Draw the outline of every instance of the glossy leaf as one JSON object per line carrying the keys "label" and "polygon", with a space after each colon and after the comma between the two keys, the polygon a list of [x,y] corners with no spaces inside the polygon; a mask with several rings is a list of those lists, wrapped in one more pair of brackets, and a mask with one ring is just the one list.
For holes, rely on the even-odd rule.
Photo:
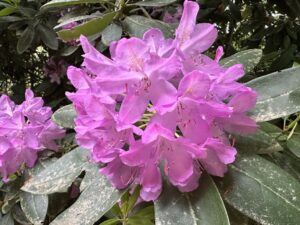
{"label": "glossy leaf", "polygon": [[32,224],[41,224],[43,223],[47,213],[48,205],[48,196],[46,195],[36,195],[29,193],[25,192],[21,192],[20,195],[20,201],[21,207],[27,218]]}
{"label": "glossy leaf", "polygon": [[51,29],[45,25],[41,24],[39,25],[38,26],[39,34],[41,39],[47,47],[48,47],[53,50],[57,50],[58,48],[58,40],[55,32]]}
{"label": "glossy leaf", "polygon": [[166,37],[170,37],[172,36],[174,32],[171,27],[167,24],[163,22],[158,20],[150,19],[149,18],[137,15],[132,15],[134,16],[129,16],[124,19],[123,24],[127,32],[132,36],[138,37],[142,37],[143,35],[148,29],[153,28],[158,28],[163,32]]}
{"label": "glossy leaf", "polygon": [[195,191],[190,193],[182,193],[172,186],[168,185],[164,185],[164,190],[162,194],[159,199],[155,201],[155,220],[156,224],[165,225],[173,224],[180,225],[194,224],[195,225],[229,225],[229,221],[223,202],[216,186],[214,182],[209,175],[203,174],[200,180],[200,184],[199,188]]}
{"label": "glossy leaf", "polygon": [[88,160],[88,152],[84,149],[78,147],[60,158],[55,162],[42,171],[37,175],[28,180],[22,188],[22,190],[35,194],[49,194],[57,192],[62,192],[66,190],[72,183],[80,174],[84,169],[85,165],[89,163]]}
{"label": "glossy leaf", "polygon": [[105,45],[109,46],[111,42],[116,41],[120,39],[122,35],[122,27],[121,27],[118,25],[113,23],[104,29],[102,33],[102,41]]}
{"label": "glossy leaf", "polygon": [[76,112],[72,104],[70,104],[62,107],[53,113],[52,120],[58,125],[62,127],[67,128],[73,129],[75,127],[74,120],[76,116]]}
{"label": "glossy leaf", "polygon": [[147,1],[141,1],[131,4],[133,5],[142,6],[157,7],[161,7],[177,2],[177,0],[149,0]]}
{"label": "glossy leaf", "polygon": [[250,50],[245,50],[237,53],[229,57],[222,59],[220,62],[221,65],[228,67],[239,63],[244,65],[245,73],[247,73],[251,72],[258,63],[260,60],[262,56],[262,50],[258,49],[248,49]]}
{"label": "glossy leaf", "polygon": [[66,210],[57,217],[50,225],[63,225],[67,224],[86,225],[92,225],[104,215],[120,198],[123,192],[120,192],[110,184],[104,176],[99,173],[97,165],[89,164],[90,169],[85,172],[88,173],[92,173],[93,180],[89,184],[80,195],[76,202],[72,205]]}
{"label": "glossy leaf", "polygon": [[65,41],[68,41],[76,39],[81,35],[89,36],[94,35],[101,32],[111,23],[113,19],[116,14],[116,12],[112,12],[106,14],[102,17],[94,19],[91,20],[75,27],[76,28],[71,29],[67,29],[57,32],[58,36]]}
{"label": "glossy leaf", "polygon": [[41,7],[43,9],[55,7],[59,7],[75,5],[80,4],[97,3],[99,3],[99,0],[53,0],[49,2],[48,2]]}
{"label": "glossy leaf", "polygon": [[236,147],[239,151],[254,154],[267,154],[279,151],[282,151],[283,149],[279,143],[272,137],[267,133],[260,129],[258,129],[256,133],[254,135],[242,136],[237,136],[236,139]]}
{"label": "glossy leaf", "polygon": [[220,182],[220,187],[223,193],[223,196],[227,203],[254,220],[264,225],[291,225],[300,224],[300,219],[299,215],[300,209],[300,183],[290,175],[274,164],[258,156],[247,155],[239,156],[234,164],[230,166],[229,172],[225,176]]}
{"label": "glossy leaf", "polygon": [[30,47],[32,43],[34,38],[35,32],[33,28],[34,27],[28,26],[23,32],[18,41],[17,46],[17,50],[19,54],[21,54],[25,51]]}
{"label": "glossy leaf", "polygon": [[257,122],[267,121],[282,117],[284,117],[297,112],[300,111],[300,67],[297,67],[277,72],[264,76],[260,77],[251,81],[247,83],[247,85],[257,91],[258,98],[256,106],[252,111],[251,114]]}

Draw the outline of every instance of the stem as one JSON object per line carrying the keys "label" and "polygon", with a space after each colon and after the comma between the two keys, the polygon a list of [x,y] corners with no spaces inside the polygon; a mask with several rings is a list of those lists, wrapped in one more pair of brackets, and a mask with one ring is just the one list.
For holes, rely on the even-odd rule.
{"label": "stem", "polygon": [[296,124],[300,121],[300,114],[299,114],[296,119],[289,124],[283,131],[284,132],[285,132],[293,128],[295,125]]}

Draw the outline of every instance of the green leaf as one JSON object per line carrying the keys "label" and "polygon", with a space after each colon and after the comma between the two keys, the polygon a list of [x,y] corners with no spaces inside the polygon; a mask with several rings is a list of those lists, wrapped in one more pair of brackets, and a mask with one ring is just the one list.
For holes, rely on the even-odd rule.
{"label": "green leaf", "polygon": [[151,220],[140,217],[134,216],[130,217],[128,220],[128,224],[131,225],[154,225],[154,224]]}
{"label": "green leaf", "polygon": [[59,20],[60,24],[59,24],[52,29],[57,29],[69,24],[73,22],[76,22],[84,20],[98,18],[99,15],[82,15],[84,16],[79,16],[73,17],[66,19],[62,20],[62,19]]}
{"label": "green leaf", "polygon": [[258,97],[257,103],[255,108],[251,112],[252,117],[258,122],[273,120],[274,119],[284,117],[297,112],[300,111],[300,67],[297,67],[273,73],[268,75],[257,78],[247,83],[247,87],[248,86],[256,90]]}
{"label": "green leaf", "polygon": [[223,192],[223,196],[226,202],[241,212],[259,223],[266,225],[293,225],[300,224],[300,219],[299,215],[300,211],[300,185],[298,181],[274,164],[266,160],[259,156],[247,155],[238,157],[235,163],[231,165],[229,171],[220,182],[220,188]]}
{"label": "green leaf", "polygon": [[60,30],[62,31],[57,32],[58,36],[65,41],[68,41],[79,38],[80,35],[90,36],[101,32],[112,22],[114,17],[116,14],[116,12],[111,12],[106,14],[99,18],[93,19],[76,27],[72,29]]}
{"label": "green leaf", "polygon": [[177,2],[177,0],[148,0],[146,1],[141,1],[131,4],[132,5],[142,6],[157,7],[161,7]]}
{"label": "green leaf", "polygon": [[101,225],[118,225],[120,223],[120,219],[109,219],[105,221],[101,223],[99,224]]}
{"label": "green leaf", "polygon": [[52,120],[58,125],[62,127],[67,128],[73,129],[75,127],[74,120],[76,116],[76,112],[75,109],[72,104],[70,104],[62,107],[56,111],[54,113],[52,116]]}
{"label": "green leaf", "polygon": [[1,10],[0,11],[0,17],[9,15],[13,13],[18,9],[14,7],[8,7],[6,8],[5,8]]}
{"label": "green leaf", "polygon": [[53,0],[49,2],[48,2],[41,7],[41,9],[44,9],[56,7],[60,7],[74,5],[80,4],[95,3],[99,3],[102,1],[100,0]]}
{"label": "green leaf", "polygon": [[53,50],[57,50],[58,48],[58,40],[55,32],[47,26],[39,23],[38,28],[41,40],[43,41],[46,46]]}
{"label": "green leaf", "polygon": [[0,17],[0,24],[3,23],[7,23],[20,21],[25,20],[21,17],[13,16],[6,16],[4,17]]}
{"label": "green leaf", "polygon": [[113,23],[104,29],[102,33],[102,42],[107,46],[109,46],[111,42],[116,41],[120,39],[122,35],[122,27],[118,25]]}
{"label": "green leaf", "polygon": [[229,225],[229,220],[223,202],[216,186],[214,182],[209,175],[203,174],[201,177],[200,184],[199,188],[195,191],[190,193],[181,193],[175,188],[171,186],[164,185],[164,190],[162,194],[159,199],[155,201],[155,217],[156,224],[165,225],[171,224],[182,225],[192,224],[197,225]]}
{"label": "green leaf", "polygon": [[0,216],[1,221],[0,219],[0,225],[14,225],[14,221],[10,213],[8,214],[7,214],[1,218]]}
{"label": "green leaf", "polygon": [[43,223],[47,213],[48,203],[48,196],[46,195],[36,195],[29,193],[25,192],[21,192],[20,195],[20,201],[21,207],[27,218],[32,224],[41,224]]}
{"label": "green leaf", "polygon": [[100,174],[98,166],[93,164],[89,164],[89,170],[86,170],[86,173],[92,173],[93,180],[88,187],[86,187],[79,197],[75,203],[57,217],[50,225],[64,225],[68,224],[85,225],[93,225],[100,218],[121,198],[122,192],[120,192],[115,188],[111,184],[104,176]]}
{"label": "green leaf", "polygon": [[279,143],[272,137],[267,133],[260,129],[258,129],[256,133],[252,135],[244,136],[236,136],[236,148],[240,151],[247,153],[256,154],[267,154],[279,151],[282,151],[283,149]]}
{"label": "green leaf", "polygon": [[21,54],[28,49],[31,45],[34,39],[35,32],[33,27],[32,26],[28,26],[23,32],[18,41],[17,46],[17,50],[19,54]]}
{"label": "green leaf", "polygon": [[60,158],[38,174],[25,182],[25,184],[22,188],[23,191],[29,192],[33,194],[49,194],[57,192],[62,192],[66,190],[72,183],[75,179],[75,178],[79,176],[84,169],[85,165],[89,163],[88,160],[88,151],[79,147],[78,147]]}
{"label": "green leaf", "polygon": [[247,73],[251,72],[258,63],[260,60],[262,56],[262,50],[258,49],[248,49],[250,50],[245,50],[237,53],[229,57],[225,58],[220,61],[220,64],[224,66],[229,67],[235,64],[243,64],[245,69],[245,73]]}
{"label": "green leaf", "polygon": [[137,201],[140,196],[140,188],[141,190],[140,186],[137,186],[135,189],[133,194],[131,194],[128,201],[127,212],[130,212],[134,207]]}
{"label": "green leaf", "polygon": [[299,158],[300,158],[300,135],[298,135],[294,134],[291,138],[287,140],[287,146],[290,151],[296,156]]}
{"label": "green leaf", "polygon": [[127,32],[132,36],[138,37],[141,38],[145,32],[151,28],[158,28],[163,32],[166,37],[172,37],[174,32],[171,27],[167,24],[163,22],[158,20],[150,19],[149,18],[137,15],[132,15],[134,16],[129,16],[125,18],[125,19],[122,23]]}

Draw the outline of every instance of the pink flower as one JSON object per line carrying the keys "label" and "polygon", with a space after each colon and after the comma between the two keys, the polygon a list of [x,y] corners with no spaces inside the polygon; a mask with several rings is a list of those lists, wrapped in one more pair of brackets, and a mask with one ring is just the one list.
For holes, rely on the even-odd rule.
{"label": "pink flower", "polygon": [[61,139],[64,135],[64,131],[55,125],[50,119],[52,114],[50,107],[44,107],[42,98],[32,96],[33,92],[29,89],[27,89],[25,95],[25,100],[21,105],[16,105],[10,100],[8,96],[2,95],[0,98],[0,173],[4,180],[7,180],[8,176],[18,170],[24,162],[29,168],[34,165],[37,158],[37,154],[44,149],[48,149],[57,150],[58,146],[55,142],[56,139]]}
{"label": "pink flower", "polygon": [[112,43],[110,47],[111,58],[106,57],[91,46],[85,37],[79,38],[84,52],[84,61],[81,68],[69,67],[68,72],[68,77],[77,90],[73,93],[67,93],[68,98],[72,101],[77,111],[76,126],[76,137],[79,144],[91,151],[91,156],[95,162],[106,164],[100,171],[107,176],[117,188],[124,188],[129,185],[141,184],[141,199],[148,201],[157,199],[162,189],[162,172],[168,178],[170,182],[180,190],[184,192],[195,190],[199,184],[199,179],[204,170],[215,176],[223,176],[227,169],[227,165],[235,161],[236,149],[232,146],[228,137],[228,133],[233,132],[240,134],[247,134],[255,132],[256,124],[246,113],[256,104],[256,94],[249,88],[237,81],[244,73],[243,66],[239,64],[227,68],[220,65],[219,61],[223,54],[223,49],[218,47],[214,60],[203,54],[213,43],[217,37],[217,32],[214,26],[206,23],[196,25],[196,17],[200,7],[194,2],[185,0],[183,14],[174,39],[165,39],[160,29],[151,29],[145,33],[143,39],[133,38],[124,38],[117,42]]}
{"label": "pink flower", "polygon": [[67,63],[62,59],[61,59],[58,61],[51,57],[48,61],[44,67],[44,70],[45,76],[49,77],[51,83],[55,83],[59,84],[61,83],[61,79],[65,76],[67,68]]}

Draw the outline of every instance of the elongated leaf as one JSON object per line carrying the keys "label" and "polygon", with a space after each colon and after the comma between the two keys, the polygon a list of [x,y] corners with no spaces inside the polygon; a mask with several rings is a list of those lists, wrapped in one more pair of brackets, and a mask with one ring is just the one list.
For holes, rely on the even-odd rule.
{"label": "elongated leaf", "polygon": [[49,194],[57,192],[61,192],[65,190],[70,186],[75,179],[84,169],[85,165],[89,163],[88,160],[88,151],[79,147],[66,154],[48,167],[37,175],[28,180],[22,188],[22,190],[35,194]]}
{"label": "elongated leaf", "polygon": [[20,195],[20,199],[21,207],[27,218],[32,224],[37,225],[38,225],[43,223],[47,213],[48,205],[48,196],[46,195],[36,195],[29,193],[25,192],[21,192]]}
{"label": "elongated leaf", "polygon": [[101,1],[99,0],[53,0],[49,2],[48,2],[41,7],[43,9],[55,7],[58,7],[67,6],[81,4],[94,3],[98,3]]}
{"label": "elongated leaf", "polygon": [[238,63],[243,64],[245,69],[245,73],[247,73],[251,72],[258,63],[260,60],[262,56],[262,50],[258,49],[248,49],[250,50],[245,50],[237,53],[229,57],[222,59],[220,62],[221,65],[228,67]]}
{"label": "elongated leaf", "polygon": [[64,225],[68,224],[85,225],[92,225],[104,215],[120,198],[123,192],[119,192],[116,188],[112,187],[109,181],[107,181],[105,177],[99,173],[97,165],[90,165],[88,170],[87,168],[86,173],[92,173],[93,180],[84,190],[81,194],[77,201],[71,206],[57,217],[50,225]]}
{"label": "elongated leaf", "polygon": [[267,154],[279,151],[282,151],[283,149],[279,143],[272,137],[267,133],[260,129],[254,135],[242,136],[237,136],[236,139],[236,148],[240,151],[253,154]]}
{"label": "elongated leaf", "polygon": [[16,11],[18,9],[14,7],[8,7],[0,10],[0,17],[9,15]]}
{"label": "elongated leaf", "polygon": [[267,121],[286,116],[300,111],[300,67],[297,67],[273,73],[253,80],[247,83],[248,86],[252,88],[257,91],[258,97],[256,107],[252,110],[251,114],[257,122]]}
{"label": "elongated leaf", "polygon": [[287,146],[292,153],[299,158],[300,158],[300,135],[294,135],[288,140],[287,141]]}
{"label": "elongated leaf", "polygon": [[106,14],[102,17],[94,19],[75,27],[76,28],[66,30],[62,30],[57,33],[60,38],[66,41],[70,41],[71,40],[76,39],[81,35],[89,36],[94,35],[101,32],[102,31],[111,23],[113,19],[116,14],[116,12],[112,12]]}
{"label": "elongated leaf", "polygon": [[76,112],[72,104],[70,104],[62,107],[53,113],[52,120],[58,125],[65,128],[71,128],[71,129],[75,127],[74,120],[76,116]]}
{"label": "elongated leaf", "polygon": [[13,22],[22,21],[23,19],[22,17],[12,16],[6,16],[4,17],[0,17],[0,24],[3,23]]}
{"label": "elongated leaf", "polygon": [[102,41],[105,45],[109,46],[111,42],[116,41],[120,39],[122,35],[122,27],[121,27],[118,25],[113,23],[104,29],[102,33]]}
{"label": "elongated leaf", "polygon": [[45,45],[49,47],[50,49],[57,50],[58,48],[58,40],[55,32],[51,29],[45,25],[41,24],[37,26],[39,27],[38,28],[40,36]]}
{"label": "elongated leaf", "polygon": [[299,215],[300,211],[300,183],[287,173],[272,163],[258,156],[249,156],[240,156],[234,164],[230,166],[229,172],[225,176],[220,183],[220,187],[223,192],[223,196],[226,202],[244,214],[263,225],[293,225],[300,224],[300,219]]}
{"label": "elongated leaf", "polygon": [[81,16],[78,16],[66,19],[62,21],[58,21],[61,23],[59,24],[52,29],[57,29],[62,27],[71,23],[80,21],[89,19],[93,19],[99,17],[99,15],[85,15]]}
{"label": "elongated leaf", "polygon": [[205,174],[201,178],[200,183],[200,187],[194,192],[185,194],[178,191],[174,187],[170,186],[164,185],[164,190],[162,194],[159,199],[155,201],[155,218],[156,224],[163,225],[175,224],[178,225],[185,225],[189,224],[198,225],[229,225],[229,220],[222,200],[217,188],[212,180],[209,175]]}
{"label": "elongated leaf", "polygon": [[161,21],[157,20],[150,19],[146,17],[135,15],[134,16],[130,16],[125,18],[123,22],[124,27],[131,36],[142,37],[143,35],[148,29],[153,28],[160,28],[166,37],[171,37],[174,33],[171,27],[167,24]]}
{"label": "elongated leaf", "polygon": [[1,215],[0,217],[1,221],[0,219],[0,225],[14,225],[14,222],[12,217],[11,214],[8,214],[4,215],[1,219]]}
{"label": "elongated leaf", "polygon": [[140,1],[132,4],[132,5],[143,6],[156,7],[160,7],[164,6],[177,2],[177,0],[150,0],[146,1]]}
{"label": "elongated leaf", "polygon": [[32,26],[28,26],[23,32],[21,36],[18,41],[17,46],[17,50],[19,54],[21,54],[25,51],[30,47],[32,43],[34,38],[35,32]]}

